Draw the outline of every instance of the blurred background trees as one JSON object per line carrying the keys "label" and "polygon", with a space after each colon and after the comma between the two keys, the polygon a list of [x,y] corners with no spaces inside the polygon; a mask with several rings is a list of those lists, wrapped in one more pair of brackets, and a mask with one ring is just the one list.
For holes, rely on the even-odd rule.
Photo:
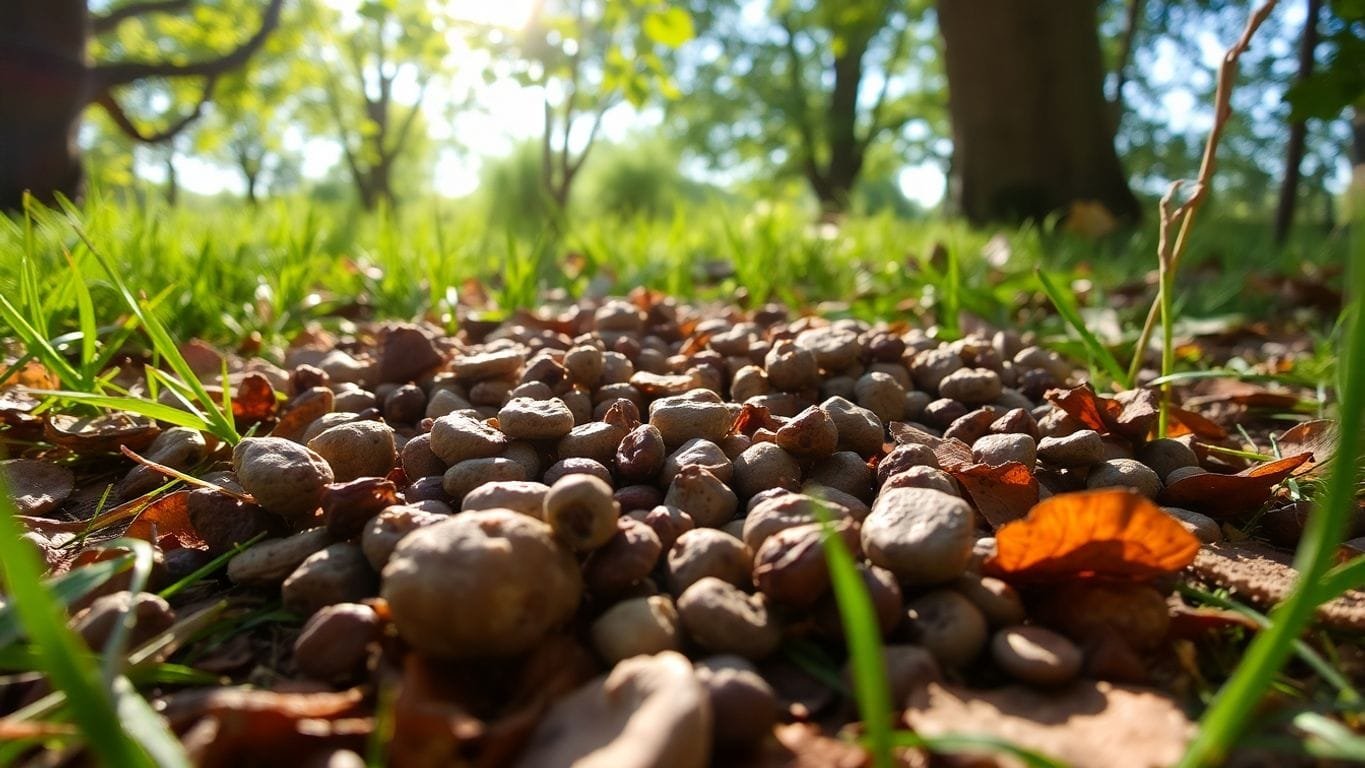
{"label": "blurred background trees", "polygon": [[[494,226],[547,227],[561,215],[666,216],[696,200],[717,199],[736,205],[774,194],[794,195],[826,218],[872,213],[909,217],[941,212],[980,221],[1061,216],[1078,203],[1099,203],[1119,219],[1135,220],[1171,179],[1194,176],[1208,126],[1215,68],[1222,50],[1240,31],[1247,8],[1230,0],[1063,0],[1045,4],[990,0],[687,0],[200,0],[16,0],[0,28],[0,207],[15,208],[25,188],[44,198],[80,190],[81,154],[91,180],[108,195],[259,199],[299,194],[375,210],[439,196],[482,200]],[[1227,215],[1263,219],[1282,238],[1296,219],[1330,227],[1352,163],[1365,151],[1365,4],[1357,0],[1284,0],[1245,58],[1212,201]]]}

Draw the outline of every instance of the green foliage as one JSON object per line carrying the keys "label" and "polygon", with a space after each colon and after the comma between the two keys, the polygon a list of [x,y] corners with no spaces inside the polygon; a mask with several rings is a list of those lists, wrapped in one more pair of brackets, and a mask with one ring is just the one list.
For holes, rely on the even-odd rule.
{"label": "green foliage", "polygon": [[1327,5],[1331,12],[1327,20],[1323,43],[1328,52],[1325,65],[1319,67],[1306,79],[1296,83],[1287,91],[1286,98],[1291,103],[1291,119],[1315,119],[1329,120],[1339,117],[1343,110],[1354,105],[1358,110],[1365,107],[1365,3],[1360,0],[1332,0]]}

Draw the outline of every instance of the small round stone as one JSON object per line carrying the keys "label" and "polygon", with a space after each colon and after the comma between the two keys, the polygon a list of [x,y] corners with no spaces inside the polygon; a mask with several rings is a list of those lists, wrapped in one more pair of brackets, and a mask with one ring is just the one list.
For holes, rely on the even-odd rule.
{"label": "small round stone", "polygon": [[535,400],[518,396],[509,401],[498,413],[499,430],[513,439],[545,440],[562,438],[574,428],[574,415],[562,399]]}
{"label": "small round stone", "polygon": [[1112,459],[1098,464],[1092,467],[1087,477],[1087,488],[1094,489],[1113,487],[1125,487],[1132,488],[1148,498],[1155,498],[1162,488],[1161,481],[1153,470],[1138,461],[1130,459]]}
{"label": "small round stone", "polygon": [[963,499],[935,490],[919,488],[894,488],[879,495],[861,529],[861,541],[868,560],[895,573],[902,583],[913,585],[932,584],[951,580],[962,574],[971,558],[973,541],[974,511]]}
{"label": "small round stone", "polygon": [[912,638],[931,653],[944,668],[958,668],[973,660],[987,643],[987,622],[980,610],[958,591],[938,588],[907,602],[907,618]]}
{"label": "small round stone", "polygon": [[1223,540],[1223,533],[1220,525],[1212,518],[1200,513],[1176,507],[1161,507],[1162,511],[1179,521],[1184,528],[1205,544],[1217,542]]}
{"label": "small round stone", "polygon": [[1038,444],[1038,457],[1047,463],[1063,467],[1084,467],[1097,463],[1103,459],[1105,449],[1103,441],[1095,430],[1082,429],[1063,436],[1044,436]]}
{"label": "small round stone", "polygon": [[1033,438],[1026,434],[1018,433],[1009,434],[988,434],[975,441],[972,445],[973,460],[992,466],[998,466],[1011,462],[1018,462],[1031,469],[1035,466],[1037,455],[1037,447]]}
{"label": "small round stone", "polygon": [[1083,660],[1081,652],[1076,645],[1062,635],[1041,627],[1016,625],[998,630],[991,641],[991,655],[997,665],[1005,672],[1019,681],[1036,686],[1056,687],[1072,681],[1079,673]]}
{"label": "small round stone", "polygon": [[965,368],[952,372],[939,383],[939,395],[970,405],[981,405],[992,402],[1001,396],[1003,385],[997,372],[983,368]]}
{"label": "small round stone", "polygon": [[1135,458],[1148,466],[1164,481],[1176,470],[1188,467],[1198,467],[1199,463],[1198,457],[1188,445],[1175,439],[1166,438],[1151,441],[1143,445],[1137,450]]}
{"label": "small round stone", "polygon": [[332,469],[336,482],[343,482],[362,477],[384,477],[393,467],[397,458],[393,428],[380,422],[364,420],[351,422],[331,427],[308,442],[308,447],[326,460]]}

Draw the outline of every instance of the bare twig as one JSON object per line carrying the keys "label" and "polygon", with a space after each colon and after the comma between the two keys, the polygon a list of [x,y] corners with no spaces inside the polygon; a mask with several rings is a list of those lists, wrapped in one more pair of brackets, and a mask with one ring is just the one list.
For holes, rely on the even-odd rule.
{"label": "bare twig", "polygon": [[238,492],[217,484],[197,478],[141,456],[125,446],[119,446],[123,455],[137,463],[165,476],[177,479],[188,484],[216,491],[245,503],[254,504],[255,500],[252,495]]}
{"label": "bare twig", "polygon": [[143,133],[133,122],[111,91],[105,91],[96,99],[96,103],[103,107],[118,128],[130,138],[141,143],[152,144],[159,143],[175,137],[200,116],[204,108],[212,98],[218,75],[206,76],[200,98],[189,113],[172,123],[163,130],[151,133]]}
{"label": "bare twig", "polygon": [[[1130,379],[1135,381],[1163,302],[1168,300],[1168,282],[1178,270],[1194,220],[1209,191],[1216,163],[1216,151],[1227,122],[1231,115],[1230,97],[1234,86],[1239,58],[1248,48],[1255,33],[1277,4],[1279,0],[1267,0],[1252,13],[1240,38],[1225,54],[1219,69],[1215,99],[1215,117],[1204,150],[1198,177],[1194,182],[1190,197],[1173,210],[1163,204],[1161,211],[1163,232],[1178,222],[1179,229],[1174,241],[1162,237],[1158,255],[1161,268],[1165,270],[1166,277],[1150,309],[1135,348],[1129,373]],[[1176,192],[1187,182],[1183,180],[1173,183],[1166,197],[1173,200]]]}

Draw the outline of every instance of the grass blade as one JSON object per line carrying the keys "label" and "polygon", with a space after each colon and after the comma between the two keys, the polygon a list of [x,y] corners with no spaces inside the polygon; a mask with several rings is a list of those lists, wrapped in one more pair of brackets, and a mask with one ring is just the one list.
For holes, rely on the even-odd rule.
{"label": "grass blade", "polygon": [[[65,608],[107,582],[114,576],[127,569],[132,564],[132,554],[92,563],[44,582],[44,588],[58,605]],[[23,635],[22,623],[12,604],[0,605],[0,648],[8,646]]]}
{"label": "grass blade", "polygon": [[31,390],[32,394],[113,410],[126,411],[167,423],[203,431],[209,431],[212,425],[203,417],[179,408],[152,400],[133,397],[93,394],[68,390]]}
{"label": "grass blade", "polygon": [[822,515],[823,529],[822,544],[829,567],[832,589],[835,595],[849,652],[856,699],[867,734],[866,741],[872,753],[873,763],[877,768],[889,768],[894,764],[892,752],[892,704],[881,640],[880,626],[871,600],[851,554],[826,515]]}
{"label": "grass blade", "polygon": [[65,692],[70,712],[92,751],[107,766],[154,766],[148,754],[124,732],[112,692],[102,685],[99,669],[74,632],[66,626],[63,608],[44,587],[36,554],[20,538],[22,532],[4,482],[0,480],[0,554],[0,566],[20,621],[39,653],[43,669],[55,687]]}
{"label": "grass blade", "polygon": [[1365,240],[1355,232],[1348,286],[1354,303],[1346,311],[1349,318],[1340,353],[1341,388],[1339,411],[1340,430],[1336,456],[1354,459],[1335,462],[1326,483],[1325,497],[1307,522],[1294,563],[1300,575],[1293,592],[1268,615],[1272,625],[1253,640],[1236,671],[1222,687],[1202,719],[1200,729],[1180,765],[1189,768],[1222,762],[1245,728],[1268,687],[1293,650],[1295,641],[1312,619],[1320,599],[1319,582],[1330,567],[1348,519],[1356,507],[1357,458],[1361,451],[1362,426],[1365,421],[1365,375],[1360,358],[1365,352]]}
{"label": "grass blade", "polygon": [[1091,357],[1111,378],[1125,389],[1132,388],[1132,380],[1110,351],[1094,334],[1087,326],[1071,299],[1061,290],[1047,273],[1040,269],[1035,269],[1035,274],[1042,289],[1061,316],[1079,336]]}

